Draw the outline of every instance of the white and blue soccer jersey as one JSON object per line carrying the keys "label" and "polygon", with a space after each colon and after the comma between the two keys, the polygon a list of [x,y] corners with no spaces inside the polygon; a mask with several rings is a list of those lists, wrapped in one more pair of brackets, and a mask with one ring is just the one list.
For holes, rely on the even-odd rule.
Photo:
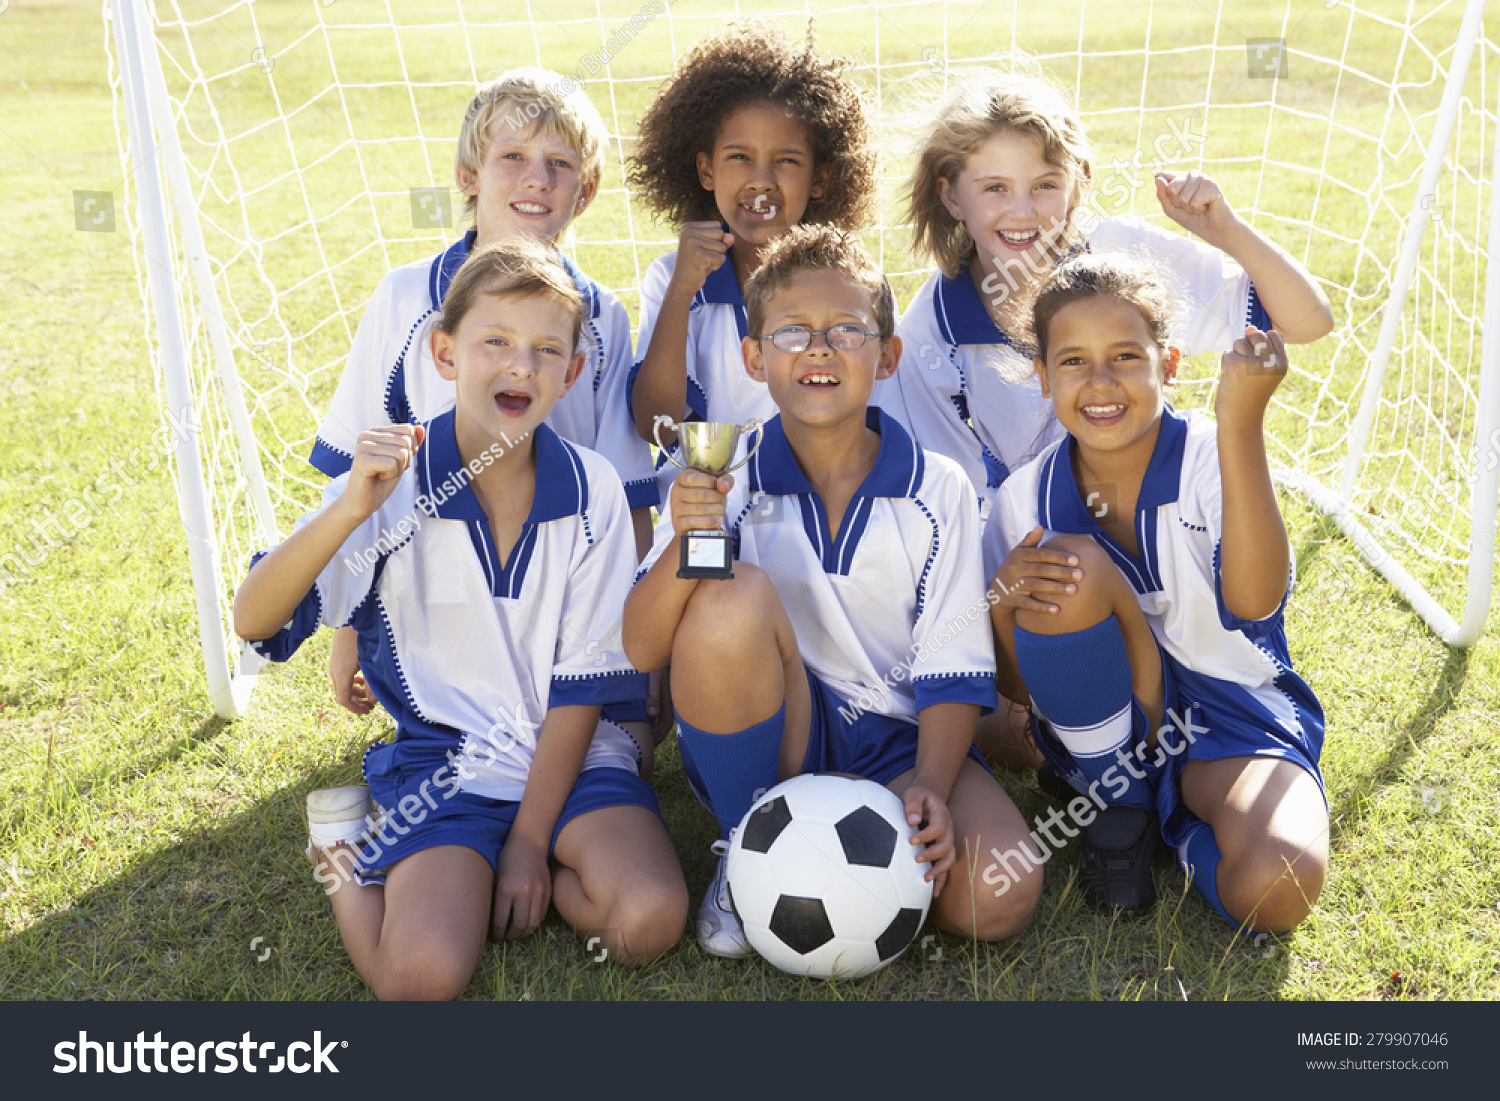
{"label": "white and blue soccer jersey", "polygon": [[[919,711],[935,703],[956,702],[995,707],[994,655],[978,549],[979,517],[972,490],[953,461],[918,448],[902,428],[876,408],[869,409],[866,423],[882,435],[877,460],[847,508],[836,537],[830,533],[822,502],[800,469],[777,416],[767,424],[763,441],[746,467],[737,472],[726,506],[727,527],[739,560],[757,565],[770,577],[792,622],[805,666],[838,696],[865,711],[916,723]],[[669,504],[656,530],[656,542],[638,574],[643,574],[674,542]]]}
{"label": "white and blue soccer jersey", "polygon": [[[681,420],[744,424],[753,419],[765,422],[777,413],[766,384],[751,379],[744,368],[741,343],[748,330],[746,304],[731,262],[727,260],[708,277],[691,302],[686,351],[686,408],[680,416]],[[642,360],[646,354],[675,265],[676,251],[659,256],[648,268],[641,286],[641,307],[637,346]],[[678,470],[663,453],[657,460],[659,502],[665,503]],[[630,372],[629,393],[633,404],[634,383],[641,366],[639,359]]]}
{"label": "white and blue soccer jersey", "polygon": [[[550,707],[617,703],[645,697],[647,679],[628,664],[620,639],[621,616],[635,558],[627,505],[618,477],[602,457],[564,441],[544,423],[537,431],[534,505],[506,561],[500,561],[484,511],[469,484],[480,460],[465,465],[458,453],[451,410],[429,422],[424,443],[388,501],[352,534],[279,633],[254,645],[260,656],[283,662],[321,625],[358,628],[360,666],[375,696],[397,722],[397,741],[375,747],[365,761],[373,795],[386,806],[389,792],[420,772],[431,773],[451,758],[463,791],[498,800],[521,800],[542,723]],[[617,725],[601,720],[582,768],[612,767],[636,772],[636,743]],[[325,488],[324,508],[338,497],[348,479],[342,474]]]}
{"label": "white and blue soccer jersey", "polygon": [[1196,708],[1199,741],[1191,756],[1209,758],[1248,755],[1278,756],[1298,762],[1316,776],[1324,729],[1323,712],[1312,690],[1292,668],[1284,626],[1285,603],[1267,618],[1253,621],[1238,618],[1225,607],[1220,569],[1222,494],[1215,424],[1201,412],[1181,415],[1166,406],[1153,454],[1139,490],[1134,529],[1140,553],[1137,557],[1103,531],[1077,485],[1071,460],[1072,436],[1065,437],[1004,482],[984,533],[984,563],[989,577],[1032,528],[1040,525],[1048,537],[1056,533],[1088,535],[1104,548],[1134,590],[1164,656],[1169,706]]}
{"label": "white and blue soccer jersey", "polygon": [[[953,279],[935,271],[904,313],[898,332],[903,342],[902,362],[892,381],[900,394],[882,398],[881,404],[909,430],[921,446],[958,460],[981,497],[986,515],[998,488],[1008,475],[1059,439],[1063,433],[1034,373],[1032,347],[996,327],[968,270]],[[1151,265],[1167,285],[1174,303],[1172,337],[1185,355],[1229,349],[1249,322],[1266,329],[1270,323],[1246,274],[1219,250],[1131,216],[1103,219],[1087,240],[1088,252],[1119,253]]]}
{"label": "white and blue soccer jersey", "polygon": [[[751,379],[745,370],[740,344],[749,331],[745,302],[732,263],[727,261],[710,274],[691,302],[686,353],[687,407],[677,418],[741,424],[753,418],[764,422],[777,413],[766,384]],[[640,357],[631,372],[631,392],[633,397],[634,381],[650,343],[665,294],[675,269],[676,251],[659,256],[648,268],[641,283],[640,324],[636,341]]]}
{"label": "white and blue soccer jersey", "polygon": [[[742,342],[748,332],[748,310],[731,261],[727,261],[709,275],[691,302],[686,353],[686,407],[680,419],[743,425],[753,418],[763,423],[779,413],[766,384],[750,378],[743,363]],[[636,344],[641,360],[646,354],[675,265],[676,251],[659,256],[648,268],[641,286],[641,312]],[[658,460],[659,496],[664,505],[678,469],[661,455]],[[894,382],[876,382],[872,405],[894,389]],[[629,389],[633,401],[634,383],[641,367],[639,359],[630,373]]]}
{"label": "white and blue soccer jersey", "polygon": [[[348,471],[359,433],[386,424],[423,423],[454,406],[455,384],[440,377],[432,360],[429,337],[452,279],[470,253],[476,234],[472,229],[438,256],[395,269],[380,282],[363,316],[329,410],[320,425],[309,462],[331,478]],[[626,392],[632,360],[629,319],[620,301],[559,252],[559,258],[585,299],[585,364],[577,380],[546,420],[563,439],[598,452],[612,463],[623,484],[631,508],[654,506],[658,501],[650,451],[631,421]]]}

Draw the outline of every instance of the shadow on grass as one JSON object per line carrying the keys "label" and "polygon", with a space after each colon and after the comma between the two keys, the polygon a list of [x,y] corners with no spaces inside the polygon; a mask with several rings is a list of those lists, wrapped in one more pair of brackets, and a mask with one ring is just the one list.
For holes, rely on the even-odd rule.
{"label": "shadow on grass", "polygon": [[50,770],[45,771],[36,791],[13,794],[0,814],[0,836],[9,836],[19,831],[23,818],[38,813],[38,805],[47,805],[51,814],[61,810],[73,799],[86,797],[97,788],[106,785],[124,775],[147,776],[175,763],[200,747],[209,744],[230,725],[230,721],[214,715],[202,721],[194,731],[179,737],[162,740],[154,753],[130,760],[128,765],[123,765],[118,754],[105,754],[77,769],[67,767],[54,761]]}
{"label": "shadow on grass", "polygon": [[[354,744],[295,783],[214,824],[188,825],[166,842],[127,843],[111,855],[126,862],[115,877],[77,894],[73,869],[106,855],[83,849],[77,838],[49,846],[48,868],[22,886],[28,911],[43,915],[0,943],[0,968],[6,997],[41,999],[157,999],[360,1000],[371,996],[345,954],[330,909],[304,857],[306,791],[355,780],[363,745]],[[1162,900],[1150,914],[1137,920],[1096,913],[1080,901],[1067,854],[1048,863],[1042,899],[1031,927],[1009,943],[981,944],[927,929],[893,965],[861,981],[821,982],[788,977],[760,959],[732,961],[706,957],[692,941],[691,921],[682,941],[658,962],[636,970],[599,962],[553,912],[532,938],[488,948],[464,997],[471,999],[943,1000],[1016,999],[1188,1000],[1275,997],[1288,963],[1286,950],[1238,939],[1184,884],[1176,868],[1157,869]],[[715,864],[708,847],[718,829],[687,788],[675,746],[668,744],[658,755],[657,787],[696,910]],[[152,759],[158,766],[184,747],[215,737],[228,725],[209,719],[192,735]],[[1039,796],[1021,788],[1022,808],[1042,812]],[[149,772],[138,783],[158,785]]]}
{"label": "shadow on grass", "polygon": [[[349,769],[333,767],[310,776],[306,785],[286,788],[212,827],[191,825],[165,846],[144,845],[119,875],[75,897],[69,897],[67,865],[82,863],[82,854],[64,841],[51,849],[46,877],[61,898],[28,900],[37,908],[55,910],[0,944],[0,962],[8,997],[80,1000],[358,998],[364,988],[343,953],[328,908],[299,849],[305,842],[305,793],[311,788],[348,780]],[[193,739],[201,741],[229,724],[215,718],[202,724]]]}

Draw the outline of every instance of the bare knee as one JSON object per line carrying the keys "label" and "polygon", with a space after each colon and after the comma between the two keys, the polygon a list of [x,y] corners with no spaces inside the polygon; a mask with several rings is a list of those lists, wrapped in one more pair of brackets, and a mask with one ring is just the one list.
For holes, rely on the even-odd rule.
{"label": "bare knee", "polygon": [[760,642],[766,630],[775,631],[771,612],[778,600],[774,586],[765,573],[753,565],[736,562],[734,578],[701,582],[686,605],[673,640],[673,664],[677,664],[684,658],[712,656],[715,661],[730,660],[739,656],[739,651]]}
{"label": "bare knee", "polygon": [[1101,623],[1111,615],[1120,595],[1119,588],[1124,582],[1112,559],[1091,537],[1061,533],[1052,537],[1044,544],[1048,549],[1064,551],[1076,557],[1084,576],[1075,582],[1078,591],[1070,594],[1047,594],[1045,599],[1059,608],[1055,613],[1021,609],[1016,612],[1016,626],[1036,634],[1060,634],[1077,632]]}
{"label": "bare knee", "polygon": [[962,868],[962,862],[956,862],[935,908],[935,921],[943,931],[974,940],[998,941],[1017,936],[1029,926],[1040,896],[1043,877],[1042,863],[1028,860],[1011,860],[1000,866],[992,860],[982,870]]}
{"label": "bare knee", "polygon": [[370,977],[370,987],[381,1001],[448,1001],[458,998],[467,987],[473,975],[474,962],[455,953],[445,952],[436,947],[426,947],[384,962],[377,974]]}
{"label": "bare knee", "polygon": [[686,884],[679,880],[675,883],[651,883],[640,886],[611,908],[608,927],[600,933],[600,946],[607,951],[607,958],[623,964],[638,966],[652,962],[671,949],[681,939],[688,915],[689,899]]}
{"label": "bare knee", "polygon": [[1320,894],[1327,870],[1327,854],[1313,850],[1305,851],[1283,844],[1265,844],[1233,861],[1225,860],[1219,866],[1218,887],[1221,903],[1232,918],[1255,932],[1282,933],[1295,928],[1309,915]]}

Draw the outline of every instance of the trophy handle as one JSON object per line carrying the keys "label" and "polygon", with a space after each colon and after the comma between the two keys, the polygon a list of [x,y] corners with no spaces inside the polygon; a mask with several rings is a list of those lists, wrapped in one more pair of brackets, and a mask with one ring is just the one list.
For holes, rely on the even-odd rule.
{"label": "trophy handle", "polygon": [[661,453],[674,465],[683,470],[691,469],[676,459],[669,447],[660,440],[660,432],[663,426],[675,431],[679,426],[670,415],[662,414],[655,417],[653,424],[653,437]]}
{"label": "trophy handle", "polygon": [[756,433],[755,446],[747,449],[745,456],[738,462],[727,468],[726,474],[738,469],[747,463],[759,448],[764,438],[764,426],[758,419],[750,419],[742,428],[742,432],[747,435],[752,432]]}

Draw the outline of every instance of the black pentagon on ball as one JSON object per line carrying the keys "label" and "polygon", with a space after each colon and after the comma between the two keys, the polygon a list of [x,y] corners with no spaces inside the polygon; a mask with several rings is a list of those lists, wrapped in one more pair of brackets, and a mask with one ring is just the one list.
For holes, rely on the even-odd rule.
{"label": "black pentagon on ball", "polygon": [[897,830],[875,810],[867,806],[862,806],[840,820],[835,826],[848,864],[884,868],[890,866],[896,848]]}
{"label": "black pentagon on ball", "polygon": [[778,898],[769,923],[770,931],[788,947],[799,954],[806,955],[833,939],[834,933],[822,901],[816,898],[783,895]]}
{"label": "black pentagon on ball", "polygon": [[906,948],[919,930],[923,917],[922,910],[913,908],[902,908],[887,928],[876,940],[877,952],[882,963],[889,961]]}
{"label": "black pentagon on ball", "polygon": [[748,817],[741,842],[742,849],[765,854],[791,821],[792,815],[784,797],[779,797],[753,811]]}

